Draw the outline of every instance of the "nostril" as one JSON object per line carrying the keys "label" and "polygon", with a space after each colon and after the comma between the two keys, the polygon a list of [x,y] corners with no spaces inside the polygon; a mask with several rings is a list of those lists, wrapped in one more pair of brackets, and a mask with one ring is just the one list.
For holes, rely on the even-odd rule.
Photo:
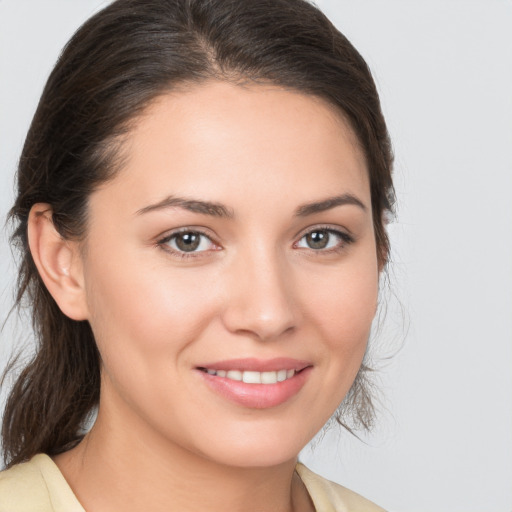
{"label": "nostril", "polygon": [[[298,313],[295,302],[291,296],[288,272],[274,257],[271,261],[268,250],[262,255],[263,250],[260,246],[257,251],[246,253],[242,265],[232,272],[226,292],[226,306],[222,314],[225,327],[231,332],[253,337],[259,340],[271,340],[282,336],[291,334],[297,326],[297,319]],[[259,253],[259,257],[255,256],[254,252]]]}

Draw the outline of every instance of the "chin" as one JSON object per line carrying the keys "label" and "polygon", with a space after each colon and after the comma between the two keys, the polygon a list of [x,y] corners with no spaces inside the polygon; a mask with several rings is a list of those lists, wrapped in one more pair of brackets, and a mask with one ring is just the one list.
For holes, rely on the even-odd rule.
{"label": "chin", "polygon": [[294,428],[290,427],[285,429],[262,429],[258,432],[250,433],[246,431],[235,436],[218,437],[214,442],[208,444],[208,449],[203,452],[204,456],[217,463],[231,467],[248,468],[270,467],[292,462],[296,460],[300,452],[314,434],[308,435],[299,432]]}
{"label": "chin", "polygon": [[210,459],[215,463],[237,468],[243,468],[247,469],[254,468],[269,468],[296,461],[300,450],[269,450],[255,446],[244,450],[240,449],[236,450],[230,450],[221,454],[210,454]]}

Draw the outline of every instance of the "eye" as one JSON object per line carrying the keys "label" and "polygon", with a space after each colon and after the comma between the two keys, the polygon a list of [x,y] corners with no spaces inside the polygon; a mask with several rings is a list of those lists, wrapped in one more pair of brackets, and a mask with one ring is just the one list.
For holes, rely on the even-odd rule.
{"label": "eye", "polygon": [[160,245],[166,245],[171,251],[182,254],[191,253],[197,253],[217,249],[217,247],[207,235],[198,231],[187,230],[175,233],[168,236],[159,242]]}
{"label": "eye", "polygon": [[350,243],[354,240],[347,234],[336,230],[324,228],[318,228],[310,231],[301,237],[301,239],[297,242],[296,247],[310,249],[318,251],[341,248],[346,244]]}

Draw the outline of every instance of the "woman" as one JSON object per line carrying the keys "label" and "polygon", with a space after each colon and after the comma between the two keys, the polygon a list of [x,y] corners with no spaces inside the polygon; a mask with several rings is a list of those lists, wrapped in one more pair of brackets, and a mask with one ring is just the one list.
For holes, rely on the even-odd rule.
{"label": "woman", "polygon": [[[371,425],[372,413],[363,360],[377,301],[378,280],[389,253],[383,218],[392,207],[391,150],[374,83],[362,57],[316,8],[301,0],[118,0],[90,19],[69,42],[48,81],[25,143],[18,174],[18,197],[11,214],[17,225],[14,237],[22,252],[19,297],[31,299],[39,349],[12,389],[4,417],[3,444],[9,469],[0,476],[0,510],[169,510],[381,510],[363,498],[317,476],[296,462],[298,453],[333,414],[349,428]],[[87,431],[87,423],[97,410],[94,426]]]}

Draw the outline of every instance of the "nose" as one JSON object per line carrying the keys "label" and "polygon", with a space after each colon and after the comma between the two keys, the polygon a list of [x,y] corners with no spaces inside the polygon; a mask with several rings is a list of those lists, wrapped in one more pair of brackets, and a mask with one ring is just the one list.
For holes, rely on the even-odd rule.
{"label": "nose", "polygon": [[231,332],[247,335],[263,341],[277,338],[283,334],[293,331],[298,325],[298,311],[294,295],[294,284],[291,270],[286,263],[271,251],[260,251],[256,254],[241,256],[233,265],[229,272],[230,276],[227,293],[228,297],[226,307],[223,313],[223,321],[226,328]]}

